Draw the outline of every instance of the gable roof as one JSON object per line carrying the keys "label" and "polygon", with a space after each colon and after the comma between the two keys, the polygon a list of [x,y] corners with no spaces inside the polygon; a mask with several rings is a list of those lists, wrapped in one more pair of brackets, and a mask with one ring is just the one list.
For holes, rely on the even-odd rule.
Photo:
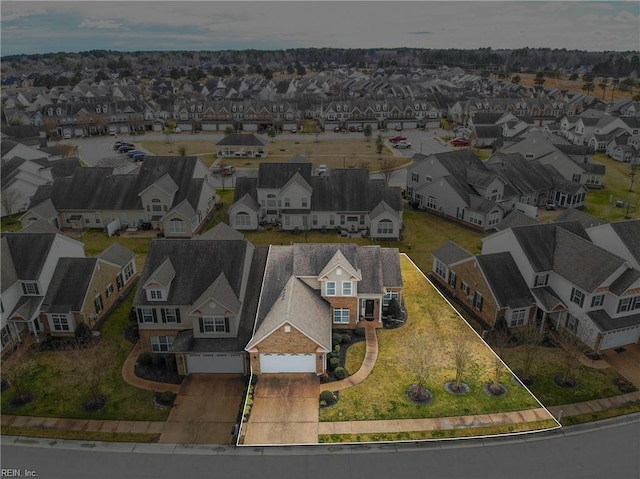
{"label": "gable roof", "polygon": [[[14,266],[17,277],[15,279],[36,281],[39,277],[52,245],[56,237],[56,233],[32,233],[17,232],[5,234],[3,238],[3,260],[5,259],[5,246]],[[5,266],[3,261],[2,270],[4,271]],[[2,288],[6,287],[3,283]],[[2,276],[4,281],[4,274]]]}
{"label": "gable roof", "polygon": [[640,263],[640,220],[616,222],[610,224],[612,229],[613,229],[635,259]]}
{"label": "gable roof", "polygon": [[445,243],[434,251],[433,251],[432,255],[440,260],[444,263],[448,265],[452,264],[465,259],[472,257],[473,255],[453,241],[448,239],[446,243]]}
{"label": "gable roof", "polygon": [[475,257],[497,301],[499,307],[508,307],[512,309],[522,308],[530,305],[535,301],[510,252],[503,252],[501,253],[479,255]]}
{"label": "gable roof", "polygon": [[81,311],[84,299],[90,284],[98,259],[96,258],[60,258],[57,264],[47,291],[42,304],[42,311],[46,313],[65,312],[73,311],[76,312]]}
{"label": "gable roof", "polygon": [[536,219],[529,216],[517,210],[513,210],[506,216],[503,219],[495,228],[500,231],[519,226],[525,226],[539,224],[540,222]]}
{"label": "gable roof", "polygon": [[244,239],[244,235],[238,231],[232,228],[224,222],[220,222],[212,228],[202,234],[198,235],[193,238],[195,240],[217,240],[221,241],[226,240],[240,240]]}
{"label": "gable roof", "polygon": [[97,257],[116,265],[123,267],[136,257],[135,253],[118,243],[114,243],[106,249],[104,251],[97,255]]}
{"label": "gable roof", "polygon": [[267,144],[267,140],[261,138],[254,134],[245,134],[247,133],[235,134],[236,133],[225,136],[223,139],[216,143],[216,146],[264,146]]}
{"label": "gable roof", "polygon": [[588,214],[574,208],[569,208],[564,211],[553,220],[555,223],[571,221],[577,222],[581,224],[584,229],[604,224],[604,222]]}
{"label": "gable roof", "polygon": [[258,177],[257,188],[272,189],[281,189],[296,173],[300,173],[308,184],[310,181],[313,165],[310,163],[260,163],[258,170]]}
{"label": "gable roof", "polygon": [[236,294],[235,295],[223,271],[201,295],[193,304],[193,308],[199,308],[206,301],[213,299],[227,309],[236,313],[240,312],[241,300]]}

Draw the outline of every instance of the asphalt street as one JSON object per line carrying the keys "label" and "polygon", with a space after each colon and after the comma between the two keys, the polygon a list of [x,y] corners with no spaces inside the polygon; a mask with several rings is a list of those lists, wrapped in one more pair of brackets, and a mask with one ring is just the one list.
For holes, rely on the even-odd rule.
{"label": "asphalt street", "polygon": [[9,445],[10,438],[2,437],[2,471],[9,471],[33,471],[40,479],[108,479],[169,478],[173,479],[208,478],[247,478],[252,477],[286,479],[290,478],[321,479],[363,478],[372,479],[420,478],[507,479],[637,479],[640,475],[640,413],[599,422],[563,429],[558,432],[534,434],[492,439],[440,441],[399,445],[388,444],[353,446],[275,447],[271,448],[177,447],[170,445],[148,444],[143,445],[92,443],[67,441],[23,439],[23,445]]}

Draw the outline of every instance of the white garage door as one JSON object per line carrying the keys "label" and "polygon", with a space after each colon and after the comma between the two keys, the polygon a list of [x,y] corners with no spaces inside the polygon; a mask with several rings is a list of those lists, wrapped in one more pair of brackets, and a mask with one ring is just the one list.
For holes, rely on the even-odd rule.
{"label": "white garage door", "polygon": [[244,373],[244,359],[242,353],[195,353],[187,356],[187,373]]}
{"label": "white garage door", "polygon": [[261,373],[276,373],[299,372],[316,372],[316,363],[315,354],[260,354],[260,367]]}
{"label": "white garage door", "polygon": [[601,350],[613,348],[637,343],[640,336],[640,326],[635,326],[637,327],[629,328],[624,330],[606,334],[603,338],[600,348]]}

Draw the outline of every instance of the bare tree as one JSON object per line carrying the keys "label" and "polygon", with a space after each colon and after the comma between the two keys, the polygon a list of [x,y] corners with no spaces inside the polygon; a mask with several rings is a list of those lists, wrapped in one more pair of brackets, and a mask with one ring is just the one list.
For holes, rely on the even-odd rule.
{"label": "bare tree", "polygon": [[533,366],[538,356],[538,350],[543,338],[543,334],[535,321],[529,321],[526,325],[521,328],[518,335],[521,341],[520,352],[520,379],[526,384],[531,384],[532,380],[531,374]]}
{"label": "bare tree", "polygon": [[399,165],[399,161],[394,158],[385,157],[382,161],[379,172],[383,174],[386,184],[388,184],[390,180],[393,173]]}
{"label": "bare tree", "polygon": [[8,215],[12,215],[22,195],[15,187],[10,189],[4,189],[0,194],[0,205],[3,211]]}
{"label": "bare tree", "polygon": [[375,144],[376,151],[378,155],[379,159],[381,159],[381,155],[384,149],[384,140],[382,136],[383,135],[378,134]]}
{"label": "bare tree", "polygon": [[367,142],[369,142],[371,138],[372,134],[372,128],[370,124],[367,124],[364,129],[363,133],[365,137]]}
{"label": "bare tree", "polygon": [[580,365],[580,358],[587,349],[581,339],[584,328],[578,323],[573,329],[566,324],[558,329],[555,337],[559,343],[562,350],[562,376],[559,381],[562,385],[569,386],[575,385],[576,379],[575,374]]}
{"label": "bare tree", "polygon": [[470,346],[468,339],[459,335],[453,342],[453,351],[456,373],[453,389],[458,392],[462,385],[464,375],[468,368],[471,357]]}
{"label": "bare tree", "polygon": [[4,362],[2,370],[2,378],[7,381],[14,389],[15,394],[14,399],[16,403],[25,403],[30,396],[30,394],[27,390],[26,380],[27,376],[35,370],[37,364],[31,359],[23,355]]}
{"label": "bare tree", "polygon": [[103,343],[85,348],[82,348],[78,345],[70,350],[64,352],[64,359],[67,363],[68,369],[71,373],[68,378],[75,387],[84,388],[89,392],[89,398],[85,404],[87,408],[97,407],[102,403],[102,399],[101,395],[108,371],[110,370],[106,367],[112,361],[115,353]]}
{"label": "bare tree", "polygon": [[178,152],[180,156],[186,156],[187,152],[187,146],[183,144],[180,144],[178,148]]}
{"label": "bare tree", "polygon": [[498,394],[502,390],[502,386],[500,383],[505,367],[503,359],[505,355],[506,349],[509,343],[508,333],[504,333],[498,329],[494,329],[491,334],[490,340],[490,344],[496,354],[494,358],[491,370],[491,380],[489,386],[490,393]]}
{"label": "bare tree", "polygon": [[227,164],[221,161],[216,165],[213,168],[212,172],[212,176],[218,179],[222,187],[223,191],[226,189],[226,185],[229,180],[233,178],[233,167],[231,167]]}
{"label": "bare tree", "polygon": [[78,147],[75,145],[73,145],[65,143],[60,143],[59,142],[58,147],[63,158],[70,158],[76,154]]}
{"label": "bare tree", "polygon": [[410,350],[413,352],[409,356],[407,365],[410,369],[415,383],[410,386],[410,398],[417,401],[426,401],[431,398],[431,394],[427,387],[427,383],[431,376],[432,368],[432,362],[431,353],[433,349],[428,339],[427,335],[423,330],[419,330],[410,338]]}
{"label": "bare tree", "polygon": [[630,170],[628,174],[630,178],[630,186],[628,190],[629,192],[633,192],[633,188],[635,180],[636,177],[640,168],[640,161],[637,157],[631,161],[630,166]]}

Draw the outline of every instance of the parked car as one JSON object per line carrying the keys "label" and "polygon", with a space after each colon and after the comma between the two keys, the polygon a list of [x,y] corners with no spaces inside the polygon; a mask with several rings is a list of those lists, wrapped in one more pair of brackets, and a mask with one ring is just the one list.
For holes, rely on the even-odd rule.
{"label": "parked car", "polygon": [[139,162],[144,160],[145,158],[145,154],[143,153],[138,153],[134,155],[130,158],[135,162]]}
{"label": "parked car", "polygon": [[469,127],[465,126],[459,126],[453,130],[456,135],[459,135],[467,133],[467,134],[471,133],[471,129]]}
{"label": "parked car", "polygon": [[402,127],[399,125],[398,124],[395,128],[396,131],[402,131]]}
{"label": "parked car", "polygon": [[291,129],[291,133],[293,133],[293,134],[297,133],[297,129],[296,127],[292,127]]}
{"label": "parked car", "polygon": [[358,133],[359,132],[363,132],[363,128],[362,125],[358,125],[356,129]]}
{"label": "parked car", "polygon": [[135,147],[134,146],[122,145],[118,150],[119,153],[126,153],[135,149]]}
{"label": "parked car", "polygon": [[110,127],[109,130],[109,134],[112,136],[116,135],[117,131],[116,127]]}
{"label": "parked car", "polygon": [[547,210],[552,211],[557,209],[557,208],[555,203],[551,201],[547,201],[545,205],[546,209]]}
{"label": "parked car", "polygon": [[356,127],[352,125],[348,127],[349,131],[350,132],[356,132]]}
{"label": "parked car", "polygon": [[451,141],[451,145],[454,146],[469,146],[469,144],[470,144],[468,140],[464,138],[456,138]]}
{"label": "parked car", "polygon": [[397,135],[397,136],[392,137],[388,140],[392,143],[397,143],[401,141],[406,141],[407,139],[407,138],[401,135]]}
{"label": "parked car", "polygon": [[63,137],[66,139],[70,139],[72,138],[72,134],[71,130],[65,129],[63,132]]}
{"label": "parked car", "polygon": [[398,149],[402,149],[411,148],[411,143],[405,140],[403,140],[394,144],[394,148]]}
{"label": "parked car", "polygon": [[318,166],[317,170],[316,170],[318,175],[322,175],[327,172],[328,169],[326,165],[322,164]]}
{"label": "parked car", "polygon": [[128,155],[131,159],[134,155],[139,154],[144,154],[144,152],[139,150],[134,149],[127,152],[127,157]]}
{"label": "parked car", "polygon": [[114,151],[115,150],[119,150],[121,147],[125,146],[129,146],[133,147],[135,146],[131,143],[126,142],[122,141],[116,141],[113,146]]}
{"label": "parked car", "polygon": [[173,132],[176,133],[181,133],[182,131],[183,130],[179,127],[176,127]]}
{"label": "parked car", "polygon": [[336,127],[332,130],[335,132],[338,133],[342,132],[341,131],[340,127]]}
{"label": "parked car", "polygon": [[212,172],[213,174],[226,175],[232,175],[235,171],[235,167],[232,165],[216,165],[212,167]]}

